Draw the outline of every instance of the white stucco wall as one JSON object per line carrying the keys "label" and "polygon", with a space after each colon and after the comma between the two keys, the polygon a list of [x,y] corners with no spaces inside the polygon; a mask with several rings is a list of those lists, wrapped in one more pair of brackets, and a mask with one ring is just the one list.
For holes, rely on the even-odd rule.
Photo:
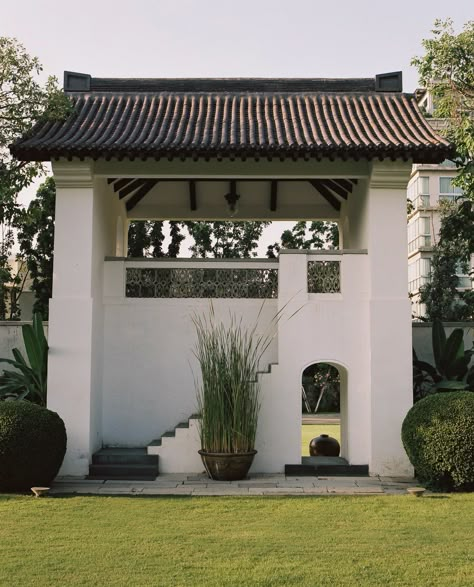
{"label": "white stucco wall", "polygon": [[[262,378],[263,394],[257,446],[259,452],[255,459],[254,470],[273,471],[282,471],[285,464],[301,463],[301,379],[303,370],[309,365],[318,362],[329,362],[339,367],[344,381],[347,373],[347,389],[342,385],[343,392],[347,399],[349,416],[342,414],[343,455],[353,464],[368,464],[370,459],[368,417],[370,388],[368,342],[369,331],[367,278],[368,258],[367,254],[321,255],[307,255],[300,251],[295,254],[289,253],[280,255],[279,309],[285,308],[286,318],[279,322],[279,334],[278,365],[273,368],[271,375],[266,375]],[[308,260],[341,260],[342,290],[340,294],[308,294],[306,284],[307,277],[306,270]]]}
{"label": "white stucco wall", "polygon": [[[25,353],[24,343],[22,333],[22,324],[32,324],[28,321],[0,321],[0,358],[6,358],[13,359],[12,352],[11,352],[13,348],[18,348],[23,353]],[[48,323],[43,322],[43,326],[47,337],[48,334]],[[4,367],[8,369],[10,367],[6,366]],[[0,364],[0,371],[2,367]]]}
{"label": "white stucco wall", "polygon": [[[261,265],[279,269],[279,300],[265,300],[260,323],[264,326],[271,322],[277,311],[283,311],[278,326],[278,333],[262,362],[263,369],[273,362],[271,373],[260,376],[262,386],[261,409],[256,447],[258,451],[253,467],[254,471],[271,472],[282,471],[285,464],[300,462],[301,408],[301,375],[306,366],[318,361],[331,362],[340,367],[344,380],[347,373],[347,413],[343,417],[344,454],[353,464],[367,464],[370,459],[369,427],[365,424],[370,408],[368,291],[367,282],[368,256],[362,251],[344,254],[282,254],[277,265],[262,261]],[[103,444],[128,446],[145,445],[196,412],[194,376],[200,373],[192,352],[195,336],[191,317],[194,312],[205,313],[209,308],[209,301],[202,299],[136,299],[124,297],[124,279],[126,266],[161,267],[202,267],[206,265],[216,267],[216,263],[146,261],[138,262],[114,260],[105,262],[104,302],[105,306],[103,401]],[[308,260],[335,260],[341,262],[342,290],[340,294],[307,294],[307,264]],[[218,299],[212,301],[217,315],[226,317],[230,310],[243,318],[243,323],[252,326],[262,306],[262,300],[240,299]],[[239,262],[238,267],[259,267],[258,263]],[[225,262],[220,262],[222,268],[230,265]]]}
{"label": "white stucco wall", "polygon": [[[17,348],[24,354],[24,347],[21,326],[24,322],[18,322],[0,321],[0,358],[14,359],[11,352],[13,348]],[[9,368],[7,365],[0,365],[0,369]]]}
{"label": "white stucco wall", "polygon": [[[105,275],[105,305],[103,399],[103,444],[110,446],[144,446],[196,413],[195,377],[199,377],[199,368],[192,350],[196,339],[192,318],[193,314],[207,314],[211,303],[205,299],[145,299],[127,298],[123,296],[125,266],[169,267],[174,264],[147,261],[128,263],[117,261],[107,261]],[[277,310],[277,300],[241,299],[214,299],[212,303],[217,318],[227,322],[232,312],[241,320],[244,327],[253,327],[260,310],[259,332],[277,332],[269,326]],[[268,368],[268,364],[277,361],[277,342],[276,336],[262,360],[262,369]],[[176,264],[180,267],[226,266],[226,264],[185,262]],[[251,263],[238,263],[239,267],[257,267]],[[278,266],[264,261],[263,265],[273,268]]]}

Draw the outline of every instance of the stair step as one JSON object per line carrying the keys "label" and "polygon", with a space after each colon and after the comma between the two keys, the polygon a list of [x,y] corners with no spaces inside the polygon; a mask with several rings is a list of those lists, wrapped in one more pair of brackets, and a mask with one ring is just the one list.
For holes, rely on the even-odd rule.
{"label": "stair step", "polygon": [[131,481],[135,482],[136,481],[155,481],[157,476],[155,475],[152,476],[148,475],[129,475],[131,476],[123,475],[116,476],[112,475],[108,475],[106,478],[102,475],[97,476],[93,475],[88,475],[87,480],[107,481],[110,480]]}
{"label": "stair step", "polygon": [[130,479],[141,480],[145,477],[154,480],[158,475],[158,462],[153,465],[146,465],[129,463],[117,464],[91,464],[89,467],[89,479]]}
{"label": "stair step", "polygon": [[115,464],[119,465],[123,464],[154,465],[158,466],[158,457],[154,455],[148,455],[146,448],[104,448],[96,452],[92,457],[92,464],[96,465],[105,464]]}
{"label": "stair step", "polygon": [[285,474],[288,476],[369,476],[369,469],[368,465],[351,465],[344,459],[340,457],[302,457],[302,464],[285,465]]}
{"label": "stair step", "polygon": [[161,437],[152,441],[148,445],[148,447],[153,447],[162,446],[162,438],[176,438],[176,429],[190,429],[190,420],[195,420],[200,418],[199,414],[192,414],[186,421],[178,423],[173,430],[169,430],[164,433]]}

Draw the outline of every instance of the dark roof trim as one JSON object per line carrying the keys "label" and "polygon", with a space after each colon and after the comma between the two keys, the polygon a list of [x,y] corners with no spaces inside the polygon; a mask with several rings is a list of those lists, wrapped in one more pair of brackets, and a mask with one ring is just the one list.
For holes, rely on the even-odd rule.
{"label": "dark roof trim", "polygon": [[398,71],[394,72],[376,75],[375,80],[375,92],[403,92],[402,71]]}
{"label": "dark roof trim", "polygon": [[380,74],[373,78],[216,78],[94,78],[87,74],[65,71],[64,76],[64,90],[71,93],[82,92],[142,93],[147,92],[201,92],[205,93],[214,92],[257,92],[261,93],[270,92],[352,92],[402,92],[402,72]]}
{"label": "dark roof trim", "polygon": [[91,87],[91,76],[87,74],[65,71],[64,74],[64,90],[68,92],[86,92],[90,91]]}

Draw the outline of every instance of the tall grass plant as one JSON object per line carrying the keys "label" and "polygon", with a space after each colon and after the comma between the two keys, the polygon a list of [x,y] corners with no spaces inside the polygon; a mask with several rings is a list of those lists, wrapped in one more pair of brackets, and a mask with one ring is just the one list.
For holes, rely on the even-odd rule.
{"label": "tall grass plant", "polygon": [[263,304],[254,323],[249,329],[242,323],[242,319],[230,312],[228,325],[217,318],[213,305],[206,316],[194,316],[193,321],[198,335],[194,353],[200,365],[202,380],[197,386],[197,401],[200,414],[200,434],[202,451],[216,453],[248,453],[254,449],[260,405],[260,385],[257,375],[260,361],[271,342],[280,315],[275,316],[265,334],[260,334],[258,330]]}

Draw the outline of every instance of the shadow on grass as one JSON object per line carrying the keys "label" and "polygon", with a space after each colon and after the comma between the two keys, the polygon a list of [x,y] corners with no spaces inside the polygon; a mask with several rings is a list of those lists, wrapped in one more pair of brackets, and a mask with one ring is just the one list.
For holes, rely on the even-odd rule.
{"label": "shadow on grass", "polygon": [[4,491],[0,493],[0,501],[7,501],[15,498],[22,497],[34,497],[32,492],[30,491],[12,491],[10,492]]}
{"label": "shadow on grass", "polygon": [[92,498],[131,498],[135,499],[139,498],[143,499],[154,498],[163,498],[177,500],[184,500],[193,497],[200,497],[200,496],[169,494],[148,494],[144,495],[139,493],[109,493],[111,494],[103,493],[55,493],[49,495],[45,498],[40,499],[49,499],[53,498],[55,499]]}
{"label": "shadow on grass", "polygon": [[340,500],[362,500],[365,498],[390,498],[395,497],[390,495],[374,494],[309,494],[290,495],[288,494],[276,495],[251,495],[247,494],[221,495],[209,494],[205,495],[175,494],[171,493],[167,494],[113,493],[55,493],[38,499],[44,500],[47,499],[55,499],[68,500],[76,498],[123,498],[129,498],[137,500],[165,500],[182,501],[191,500],[195,501],[200,500],[253,500],[277,501],[332,500],[337,498]]}

